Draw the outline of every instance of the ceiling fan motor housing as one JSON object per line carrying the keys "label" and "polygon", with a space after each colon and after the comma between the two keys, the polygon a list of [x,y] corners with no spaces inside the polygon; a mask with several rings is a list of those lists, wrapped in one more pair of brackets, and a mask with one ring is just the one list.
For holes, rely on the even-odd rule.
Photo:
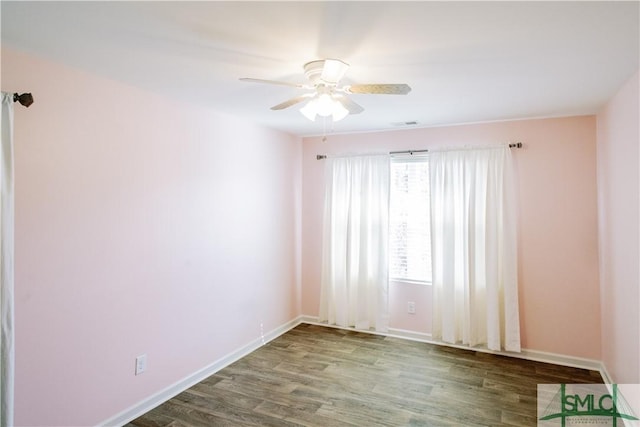
{"label": "ceiling fan motor housing", "polygon": [[317,60],[309,62],[304,65],[305,77],[315,85],[325,83],[323,84],[336,85],[348,68],[350,66],[343,61],[335,59],[325,59],[323,60]]}

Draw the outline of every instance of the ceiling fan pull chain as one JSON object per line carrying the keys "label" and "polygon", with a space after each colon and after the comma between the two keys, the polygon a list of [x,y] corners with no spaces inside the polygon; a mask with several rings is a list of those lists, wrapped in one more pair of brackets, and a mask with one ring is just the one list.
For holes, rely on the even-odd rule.
{"label": "ceiling fan pull chain", "polygon": [[326,124],[327,118],[325,115],[323,118],[322,116],[323,126],[323,136],[322,141],[325,142],[326,142],[327,138],[326,137]]}

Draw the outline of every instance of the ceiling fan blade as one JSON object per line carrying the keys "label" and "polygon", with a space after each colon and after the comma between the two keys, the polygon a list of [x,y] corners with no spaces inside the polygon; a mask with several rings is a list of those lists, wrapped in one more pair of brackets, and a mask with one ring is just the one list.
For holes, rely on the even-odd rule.
{"label": "ceiling fan blade", "polygon": [[302,102],[311,97],[315,95],[313,94],[306,94],[288,100],[281,103],[272,107],[271,106],[271,110],[281,110]]}
{"label": "ceiling fan blade", "polygon": [[347,93],[360,94],[383,94],[404,95],[408,94],[411,90],[410,86],[406,84],[358,84],[356,85],[346,86],[345,89]]}
{"label": "ceiling fan blade", "polygon": [[331,59],[325,59],[320,79],[328,83],[337,83],[344,75],[348,69],[349,65],[341,60]]}
{"label": "ceiling fan blade", "polygon": [[364,108],[346,96],[334,96],[334,100],[335,99],[341,103],[349,112],[349,114],[358,114],[365,110],[364,109]]}
{"label": "ceiling fan blade", "polygon": [[272,80],[268,80],[251,78],[240,78],[239,80],[247,82],[258,83],[270,84],[286,86],[300,88],[311,88],[307,86],[306,85],[286,82]]}

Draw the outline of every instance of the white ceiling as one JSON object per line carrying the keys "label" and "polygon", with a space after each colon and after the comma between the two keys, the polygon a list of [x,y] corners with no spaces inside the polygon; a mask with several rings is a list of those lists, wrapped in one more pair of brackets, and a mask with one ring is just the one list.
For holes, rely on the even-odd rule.
{"label": "white ceiling", "polygon": [[407,83],[414,89],[407,96],[381,95],[351,95],[366,111],[333,124],[334,132],[356,132],[398,128],[398,123],[416,121],[418,127],[484,121],[595,113],[639,67],[639,2],[454,2],[214,2],[210,1],[188,2],[21,2],[1,1],[1,43],[150,90],[245,118],[298,135],[322,134],[323,123],[309,121],[300,114],[298,106],[278,112],[269,108],[302,92],[296,88],[239,82],[240,76],[304,83],[302,64],[318,58],[339,58],[352,65],[342,83]]}

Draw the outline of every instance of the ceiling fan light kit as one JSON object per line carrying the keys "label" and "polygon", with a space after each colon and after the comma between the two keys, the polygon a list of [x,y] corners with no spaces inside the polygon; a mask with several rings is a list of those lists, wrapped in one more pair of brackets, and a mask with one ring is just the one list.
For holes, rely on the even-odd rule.
{"label": "ceiling fan light kit", "polygon": [[368,84],[337,86],[350,66],[343,61],[336,59],[323,59],[309,62],[304,65],[304,75],[310,81],[312,85],[295,84],[286,82],[248,78],[241,78],[242,81],[290,86],[314,91],[283,102],[271,108],[273,110],[281,110],[307,100],[309,101],[300,109],[301,113],[310,120],[315,121],[317,116],[326,117],[331,117],[333,121],[340,121],[349,114],[359,114],[365,109],[345,95],[350,94],[364,94],[407,95],[412,89],[406,84]]}
{"label": "ceiling fan light kit", "polygon": [[341,120],[349,114],[349,111],[337,100],[331,95],[325,93],[311,99],[305,106],[300,109],[300,112],[311,121],[316,121],[317,116],[326,117],[331,117],[333,121],[337,121]]}

